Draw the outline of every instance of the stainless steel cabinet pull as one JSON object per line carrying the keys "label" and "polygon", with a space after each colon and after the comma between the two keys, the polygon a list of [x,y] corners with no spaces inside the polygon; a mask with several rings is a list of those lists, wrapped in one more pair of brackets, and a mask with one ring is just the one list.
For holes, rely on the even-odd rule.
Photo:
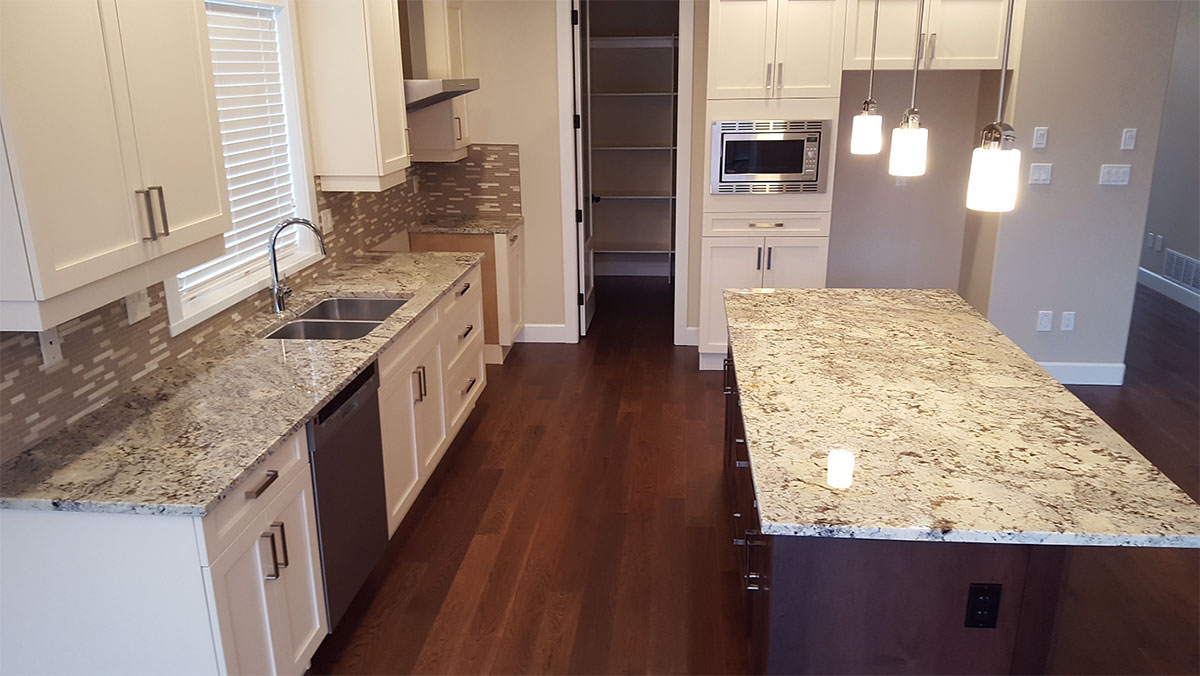
{"label": "stainless steel cabinet pull", "polygon": [[464,295],[470,289],[471,285],[469,282],[464,284],[458,292],[455,294],[460,297]]}
{"label": "stainless steel cabinet pull", "polygon": [[164,237],[170,235],[164,191],[162,185],[157,186],[150,186],[146,189],[149,191],[157,191],[161,217],[162,221],[161,224]]}
{"label": "stainless steel cabinet pull", "polygon": [[731,360],[728,358],[723,359],[723,393],[726,395],[732,395],[732,387],[730,383]]}
{"label": "stainless steel cabinet pull", "polygon": [[459,340],[463,340],[467,338],[467,337],[473,330],[473,325],[467,325],[465,331],[459,336]]}
{"label": "stainless steel cabinet pull", "polygon": [[749,223],[750,227],[757,228],[782,228],[785,224],[782,222],[777,222],[773,223],[765,222],[758,223]]}
{"label": "stainless steel cabinet pull", "polygon": [[461,395],[466,396],[474,386],[478,380],[475,378],[470,378],[466,387],[461,391]]}
{"label": "stainless steel cabinet pull", "polygon": [[274,531],[267,531],[259,537],[268,539],[271,552],[272,566],[272,573],[264,575],[265,580],[275,580],[279,579],[280,573],[280,567],[276,550],[276,541]]}
{"label": "stainless steel cabinet pull", "polygon": [[782,91],[783,85],[783,63],[779,61],[776,65],[776,88],[777,92]]}
{"label": "stainless steel cabinet pull", "polygon": [[772,269],[772,259],[773,247],[767,247],[767,269],[770,270]]}
{"label": "stainless steel cabinet pull", "polygon": [[931,69],[936,47],[936,41],[937,33],[933,31],[930,35],[928,42],[928,56],[926,62],[926,67]]}
{"label": "stainless steel cabinet pull", "polygon": [[423,386],[421,376],[421,371],[424,367],[420,367],[412,372],[412,375],[417,377],[417,393],[414,402],[417,403],[422,402],[424,398]]}
{"label": "stainless steel cabinet pull", "polygon": [[156,241],[158,238],[152,204],[149,190],[138,190],[134,193],[142,196],[147,217],[150,236],[143,238],[143,241]]}
{"label": "stainless steel cabinet pull", "polygon": [[245,496],[246,499],[256,499],[262,496],[265,491],[277,480],[279,475],[278,471],[272,470],[268,470],[264,481],[255,489],[246,491]]}
{"label": "stainless steel cabinet pull", "polygon": [[462,122],[461,117],[455,115],[454,119],[456,126],[456,140],[463,140],[462,127]]}
{"label": "stainless steel cabinet pull", "polygon": [[758,247],[757,251],[756,270],[762,270],[762,255],[763,251],[762,247]]}
{"label": "stainless steel cabinet pull", "polygon": [[766,88],[769,93],[772,89],[772,84],[773,80],[772,73],[773,64],[770,62],[766,64]]}
{"label": "stainless steel cabinet pull", "polygon": [[282,548],[282,560],[279,564],[279,568],[288,568],[290,558],[287,544],[285,526],[284,522],[279,521],[271,524],[271,528],[279,528],[279,541]]}
{"label": "stainless steel cabinet pull", "polygon": [[736,460],[735,463],[735,467],[740,468],[749,468],[749,461],[745,460]]}

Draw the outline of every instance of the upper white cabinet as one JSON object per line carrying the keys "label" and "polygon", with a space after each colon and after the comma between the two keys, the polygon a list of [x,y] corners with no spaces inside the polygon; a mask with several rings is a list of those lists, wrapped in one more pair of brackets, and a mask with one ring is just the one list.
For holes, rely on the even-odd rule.
{"label": "upper white cabinet", "polygon": [[[459,79],[469,77],[463,38],[463,0],[409,0],[401,3],[401,21],[405,30],[405,59],[406,77],[413,79]],[[465,158],[470,141],[468,106],[470,95],[461,95],[444,102],[408,112],[412,136],[413,160],[419,162],[449,162]]]}
{"label": "upper white cabinet", "polygon": [[[36,330],[54,322],[38,315],[37,304],[224,233],[231,225],[212,80],[203,1],[159,2],[153,0],[63,1],[7,0],[0,4],[0,119],[12,189],[3,193],[4,212],[17,215],[2,224],[5,245],[21,242],[24,256],[8,250],[0,300],[5,302],[3,330]],[[144,275],[116,297],[146,285]],[[113,299],[105,296],[83,312]],[[11,308],[9,302],[30,304],[25,308]],[[18,316],[31,325],[13,325]]]}
{"label": "upper white cabinet", "polygon": [[754,99],[836,97],[840,93],[841,60],[845,15],[845,0],[713,0],[710,4],[708,86],[708,99]]}
{"label": "upper white cabinet", "polygon": [[382,191],[404,182],[412,160],[409,149],[401,59],[401,40],[398,8],[395,0],[301,0],[297,2],[315,174],[321,177],[321,188],[328,191]]}
{"label": "upper white cabinet", "polygon": [[[923,51],[920,67],[924,69],[959,69],[974,70],[999,69],[1002,64],[1008,0],[927,0],[921,42]],[[917,45],[916,24],[918,0],[881,0],[875,68],[904,70],[913,68],[914,51]],[[846,23],[844,68],[862,70],[870,67],[871,40],[874,0],[849,0]],[[1024,0],[1015,0],[1010,64],[1015,64],[1019,57],[1025,5]]]}

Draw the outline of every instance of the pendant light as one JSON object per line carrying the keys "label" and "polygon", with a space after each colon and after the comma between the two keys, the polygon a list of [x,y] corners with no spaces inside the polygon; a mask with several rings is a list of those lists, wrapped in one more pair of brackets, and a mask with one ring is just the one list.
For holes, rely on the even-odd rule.
{"label": "pendant light", "polygon": [[874,13],[868,96],[863,105],[861,114],[857,115],[853,118],[850,152],[857,155],[872,155],[877,154],[881,151],[882,143],[882,118],[878,113],[877,104],[873,97],[873,85],[875,66],[877,39],[877,34],[880,0],[874,0]]}
{"label": "pendant light", "polygon": [[916,106],[916,97],[920,62],[923,54],[923,16],[924,0],[919,0],[918,5],[912,91],[910,104],[910,108],[906,110],[898,127],[893,129],[889,159],[889,175],[906,177],[925,175],[928,140],[928,130],[920,126],[919,112]]}
{"label": "pendant light", "polygon": [[999,100],[996,121],[983,127],[980,144],[973,152],[968,184],[966,207],[975,211],[992,212],[1008,212],[1014,210],[1019,179],[1021,152],[1015,148],[1015,134],[1012,127],[1002,121],[1005,99],[1005,81],[1008,64],[1014,6],[1014,0],[1008,1],[1005,41],[1000,78]]}

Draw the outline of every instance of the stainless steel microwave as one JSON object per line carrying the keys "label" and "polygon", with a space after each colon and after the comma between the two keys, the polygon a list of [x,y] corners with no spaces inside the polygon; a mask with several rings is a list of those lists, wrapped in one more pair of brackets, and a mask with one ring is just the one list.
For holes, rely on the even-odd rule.
{"label": "stainless steel microwave", "polygon": [[779,120],[715,121],[712,129],[710,194],[725,194],[825,193],[832,120],[785,121]]}

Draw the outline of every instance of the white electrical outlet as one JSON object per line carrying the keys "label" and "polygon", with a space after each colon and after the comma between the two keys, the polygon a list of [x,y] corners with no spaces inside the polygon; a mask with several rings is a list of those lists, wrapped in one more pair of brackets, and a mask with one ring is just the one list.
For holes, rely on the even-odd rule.
{"label": "white electrical outlet", "polygon": [[1102,164],[1100,172],[1099,185],[1129,185],[1131,170],[1131,165],[1127,164]]}
{"label": "white electrical outlet", "polygon": [[318,215],[318,225],[323,235],[332,231],[333,227],[332,209],[321,209]]}
{"label": "white electrical outlet", "polygon": [[1048,127],[1035,127],[1033,133],[1032,148],[1037,149],[1047,148]]}
{"label": "white electrical outlet", "polygon": [[125,297],[128,323],[131,325],[150,316],[150,303],[148,289],[143,289]]}
{"label": "white electrical outlet", "polygon": [[1052,330],[1053,318],[1053,311],[1039,311],[1037,321],[1037,332],[1048,332]]}
{"label": "white electrical outlet", "polygon": [[47,367],[53,366],[63,361],[63,355],[61,347],[61,341],[57,327],[52,327],[39,333],[39,338],[43,360],[43,364]]}
{"label": "white electrical outlet", "polygon": [[1154,247],[1154,251],[1162,251],[1164,244],[1164,236],[1160,234],[1155,236]]}
{"label": "white electrical outlet", "polygon": [[1120,148],[1122,150],[1130,150],[1135,149],[1137,129],[1135,128],[1125,128],[1122,133]]}
{"label": "white electrical outlet", "polygon": [[1051,184],[1052,163],[1030,163],[1029,184]]}
{"label": "white electrical outlet", "polygon": [[1064,311],[1061,316],[1060,329],[1065,332],[1068,331],[1073,331],[1075,323],[1075,311]]}
{"label": "white electrical outlet", "polygon": [[1153,245],[1155,236],[1153,232],[1147,232],[1145,236],[1145,247],[1150,249]]}

